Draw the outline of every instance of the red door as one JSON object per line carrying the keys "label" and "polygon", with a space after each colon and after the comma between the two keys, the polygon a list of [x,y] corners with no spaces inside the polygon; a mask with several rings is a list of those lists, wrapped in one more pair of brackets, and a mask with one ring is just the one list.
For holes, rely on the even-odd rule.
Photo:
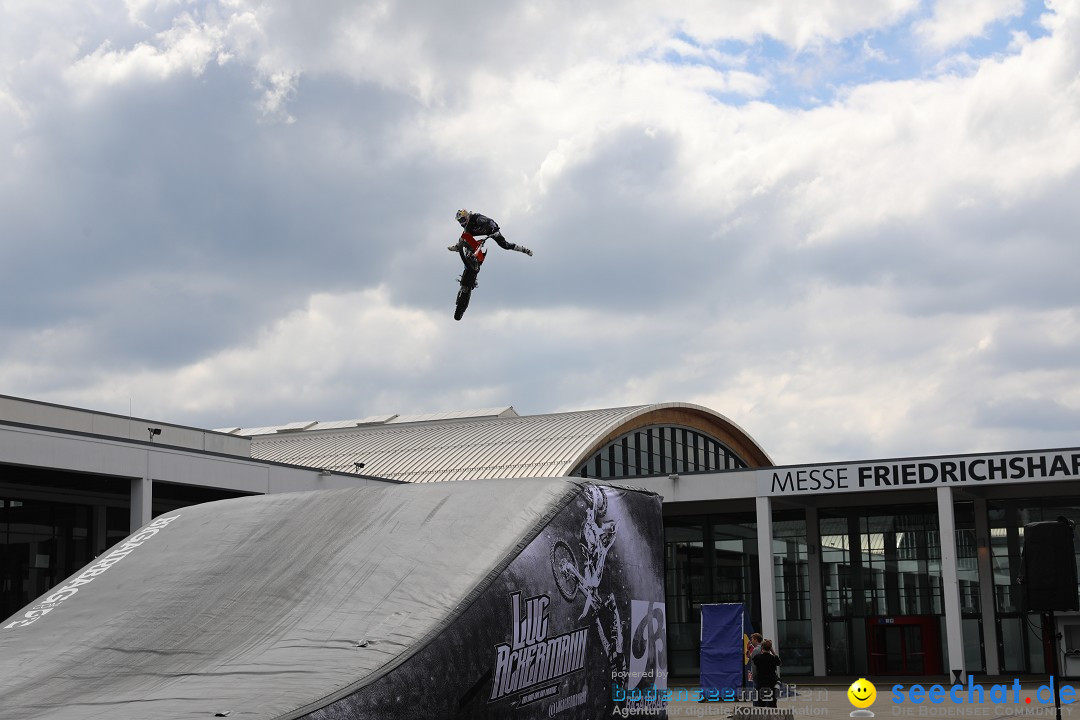
{"label": "red door", "polygon": [[869,669],[871,675],[935,675],[941,673],[941,650],[939,638],[939,618],[935,616],[893,616],[867,618]]}

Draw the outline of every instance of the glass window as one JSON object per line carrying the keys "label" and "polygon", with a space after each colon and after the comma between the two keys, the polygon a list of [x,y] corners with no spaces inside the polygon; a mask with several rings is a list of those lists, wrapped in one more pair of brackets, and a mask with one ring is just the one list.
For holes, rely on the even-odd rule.
{"label": "glass window", "polygon": [[783,660],[785,671],[791,674],[813,674],[813,653],[810,605],[808,549],[806,538],[806,527],[805,514],[800,511],[793,514],[780,512],[774,516],[773,531],[773,544],[777,625],[778,640],[783,651]]}
{"label": "glass window", "polygon": [[713,540],[713,584],[710,602],[735,602],[748,603],[748,599],[756,595],[758,583],[756,523],[752,521],[738,522],[719,520],[711,524]]}
{"label": "glass window", "polygon": [[776,608],[778,619],[808,620],[810,616],[809,571],[806,537],[806,523],[804,517],[795,517],[780,519],[774,517],[773,532],[773,543]]}
{"label": "glass window", "polygon": [[751,614],[751,625],[760,627],[756,529],[752,512],[739,514],[665,518],[666,585],[669,643],[671,647],[669,672],[675,675],[691,675],[697,672],[700,649],[700,610],[703,603],[742,602]]}
{"label": "glass window", "polygon": [[1034,673],[1046,672],[1042,639],[1049,631],[1042,626],[1043,619],[1040,613],[1022,613],[1021,587],[1015,581],[1019,572],[1024,543],[1024,527],[1029,523],[1055,519],[1061,515],[1073,521],[1080,521],[1080,498],[1075,497],[1038,498],[989,500],[987,504],[989,539],[998,627],[999,647],[997,651],[1001,660],[1003,671]]}
{"label": "glass window", "polygon": [[985,664],[983,660],[982,635],[982,620],[976,617],[962,619],[962,632],[965,666],[969,672],[978,671],[985,671]]}
{"label": "glass window", "polygon": [[738,469],[748,468],[747,464],[716,439],[688,428],[676,426],[658,426],[629,433],[611,442],[586,461],[572,474],[581,477],[615,478]]}
{"label": "glass window", "polygon": [[1000,618],[999,625],[1000,642],[1003,650],[1002,657],[1003,666],[1002,670],[1006,672],[1026,672],[1026,667],[1024,635],[1024,619],[1020,617]]}
{"label": "glass window", "polygon": [[701,518],[677,518],[665,522],[665,568],[666,606],[671,667],[678,668],[683,672],[693,672],[698,668],[700,651],[700,603],[695,604],[693,598],[701,595],[701,590],[708,581],[705,568],[704,539],[704,524]]}
{"label": "glass window", "polygon": [[915,615],[938,614],[942,613],[942,597],[940,583],[940,554],[936,512],[923,512],[913,509],[902,513],[892,514],[881,511],[872,511],[859,517],[860,569],[858,573],[862,588],[863,615]]}
{"label": "glass window", "polygon": [[636,449],[636,463],[637,469],[636,471],[638,475],[646,475],[651,474],[649,467],[649,460],[647,447],[646,433],[635,432],[633,442]]}
{"label": "glass window", "polygon": [[22,499],[4,498],[0,500],[0,618],[8,617],[87,564],[94,556],[91,506]]}
{"label": "glass window", "polygon": [[847,519],[842,517],[826,517],[823,512],[819,522],[821,538],[822,576],[826,616],[847,617],[853,612],[853,599],[849,573],[850,559]]}
{"label": "glass window", "polygon": [[828,675],[848,675],[854,673],[852,657],[853,651],[851,641],[854,635],[850,627],[851,621],[847,620],[835,620],[827,623],[826,641],[827,647],[826,658]]}

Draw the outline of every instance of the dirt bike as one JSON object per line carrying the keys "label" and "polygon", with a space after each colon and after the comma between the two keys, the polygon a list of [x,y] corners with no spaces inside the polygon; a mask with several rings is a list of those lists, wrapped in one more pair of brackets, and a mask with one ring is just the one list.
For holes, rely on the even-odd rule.
{"label": "dirt bike", "polygon": [[459,279],[460,288],[457,295],[454,319],[460,320],[468,306],[472,292],[477,286],[476,280],[477,275],[486,255],[484,248],[486,236],[478,240],[467,232],[463,232],[458,242],[458,252],[465,267]]}

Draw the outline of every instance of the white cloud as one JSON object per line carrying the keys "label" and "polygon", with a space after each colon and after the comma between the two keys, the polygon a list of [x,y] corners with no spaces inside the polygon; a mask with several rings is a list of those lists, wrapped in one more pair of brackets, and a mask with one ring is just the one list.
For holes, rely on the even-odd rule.
{"label": "white cloud", "polygon": [[293,312],[263,329],[251,343],[232,347],[182,367],[113,373],[101,368],[92,388],[79,392],[65,391],[65,398],[91,407],[120,408],[135,396],[145,412],[196,414],[245,414],[256,406],[269,413],[275,405],[299,403],[308,407],[333,403],[361,388],[350,386],[353,380],[366,376],[359,402],[377,389],[378,378],[393,375],[419,375],[429,371],[436,358],[432,351],[444,342],[445,328],[426,312],[390,305],[384,287],[350,293],[313,295],[302,309]]}
{"label": "white cloud", "polygon": [[[115,47],[109,39],[70,65],[64,74],[68,82],[84,97],[92,96],[97,89],[137,82],[163,82],[180,73],[202,76],[210,65],[224,65],[230,62],[242,63],[254,72],[253,85],[262,93],[256,105],[264,117],[293,120],[287,111],[287,102],[294,94],[301,71],[278,57],[270,48],[270,40],[263,29],[256,9],[245,7],[241,0],[235,0],[219,9],[212,5],[202,12],[185,10],[168,20],[172,25],[129,48]],[[134,24],[151,29],[139,19],[149,11],[160,13],[181,2],[128,1],[129,17]]]}
{"label": "white cloud", "polygon": [[871,38],[868,37],[863,39],[862,50],[862,57],[869,61],[881,63],[895,63],[896,61],[892,59],[882,50],[873,46]]}
{"label": "white cloud", "polygon": [[[661,11],[653,2],[604,3],[576,13],[566,4],[480,3],[453,10],[442,3],[166,2],[131,0],[112,17],[54,16],[24,4],[31,41],[0,28],[0,140],[18,163],[0,170],[0,234],[0,278],[24,304],[0,322],[0,384],[5,392],[117,412],[134,411],[178,422],[216,426],[509,404],[525,413],[681,399],[714,407],[748,429],[779,462],[994,449],[1067,437],[1046,423],[1080,411],[1080,388],[1066,360],[1077,341],[1073,197],[1080,189],[1080,2],[1050,2],[1045,37],[1016,36],[1007,50],[897,82],[845,79],[834,100],[809,111],[770,103],[782,68],[765,56],[724,54],[725,41],[772,37],[800,50],[880,31],[902,36],[919,3],[692,3]],[[443,249],[453,234],[452,211],[462,203],[497,217],[510,237],[538,251],[534,259],[494,250],[463,322],[450,319],[457,261]],[[989,3],[965,26],[957,4],[939,3],[922,36],[951,48],[1014,11],[1008,3]],[[804,56],[827,82],[826,50]],[[862,45],[862,59],[883,60],[884,41]]]}
{"label": "white cloud", "polygon": [[1024,0],[936,0],[931,17],[916,23],[914,30],[917,36],[931,49],[938,52],[954,47],[971,38],[981,36],[991,24],[1022,14],[1024,7]]}
{"label": "white cloud", "polygon": [[288,114],[286,108],[288,102],[295,94],[299,77],[299,72],[280,71],[272,74],[263,81],[258,81],[258,86],[263,89],[262,98],[259,104],[260,111],[267,117],[281,117],[287,122],[295,122],[295,118]]}
{"label": "white cloud", "polygon": [[179,72],[186,72],[196,75],[202,74],[208,64],[220,55],[224,34],[221,28],[198,22],[188,14],[180,16],[169,30],[157,34],[153,42],[142,42],[127,50],[115,50],[108,41],[74,64],[68,72],[69,82],[84,90],[89,86],[121,84],[133,79],[162,81]]}
{"label": "white cloud", "polygon": [[10,92],[6,92],[3,88],[0,88],[0,118],[7,116],[13,117],[22,124],[29,122],[29,114],[16,98]]}
{"label": "white cloud", "polygon": [[794,2],[757,2],[753,0],[739,0],[721,3],[700,0],[692,3],[681,3],[682,29],[689,34],[702,40],[736,39],[750,41],[762,35],[768,35],[799,51],[816,44],[835,41],[867,31],[892,25],[918,9],[920,0],[891,0],[869,4],[854,4],[840,0],[798,0]]}

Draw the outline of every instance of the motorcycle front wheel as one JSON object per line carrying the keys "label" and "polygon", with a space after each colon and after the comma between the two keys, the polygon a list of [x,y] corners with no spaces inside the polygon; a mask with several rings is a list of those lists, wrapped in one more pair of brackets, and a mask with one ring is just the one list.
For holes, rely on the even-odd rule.
{"label": "motorcycle front wheel", "polygon": [[568,601],[572,601],[578,591],[579,581],[574,569],[576,569],[576,560],[572,550],[566,542],[559,540],[553,543],[551,547],[551,566],[556,585],[561,595]]}
{"label": "motorcycle front wheel", "polygon": [[472,288],[467,286],[462,286],[459,290],[456,301],[456,306],[454,315],[454,319],[458,321],[461,319],[468,306],[471,296]]}

